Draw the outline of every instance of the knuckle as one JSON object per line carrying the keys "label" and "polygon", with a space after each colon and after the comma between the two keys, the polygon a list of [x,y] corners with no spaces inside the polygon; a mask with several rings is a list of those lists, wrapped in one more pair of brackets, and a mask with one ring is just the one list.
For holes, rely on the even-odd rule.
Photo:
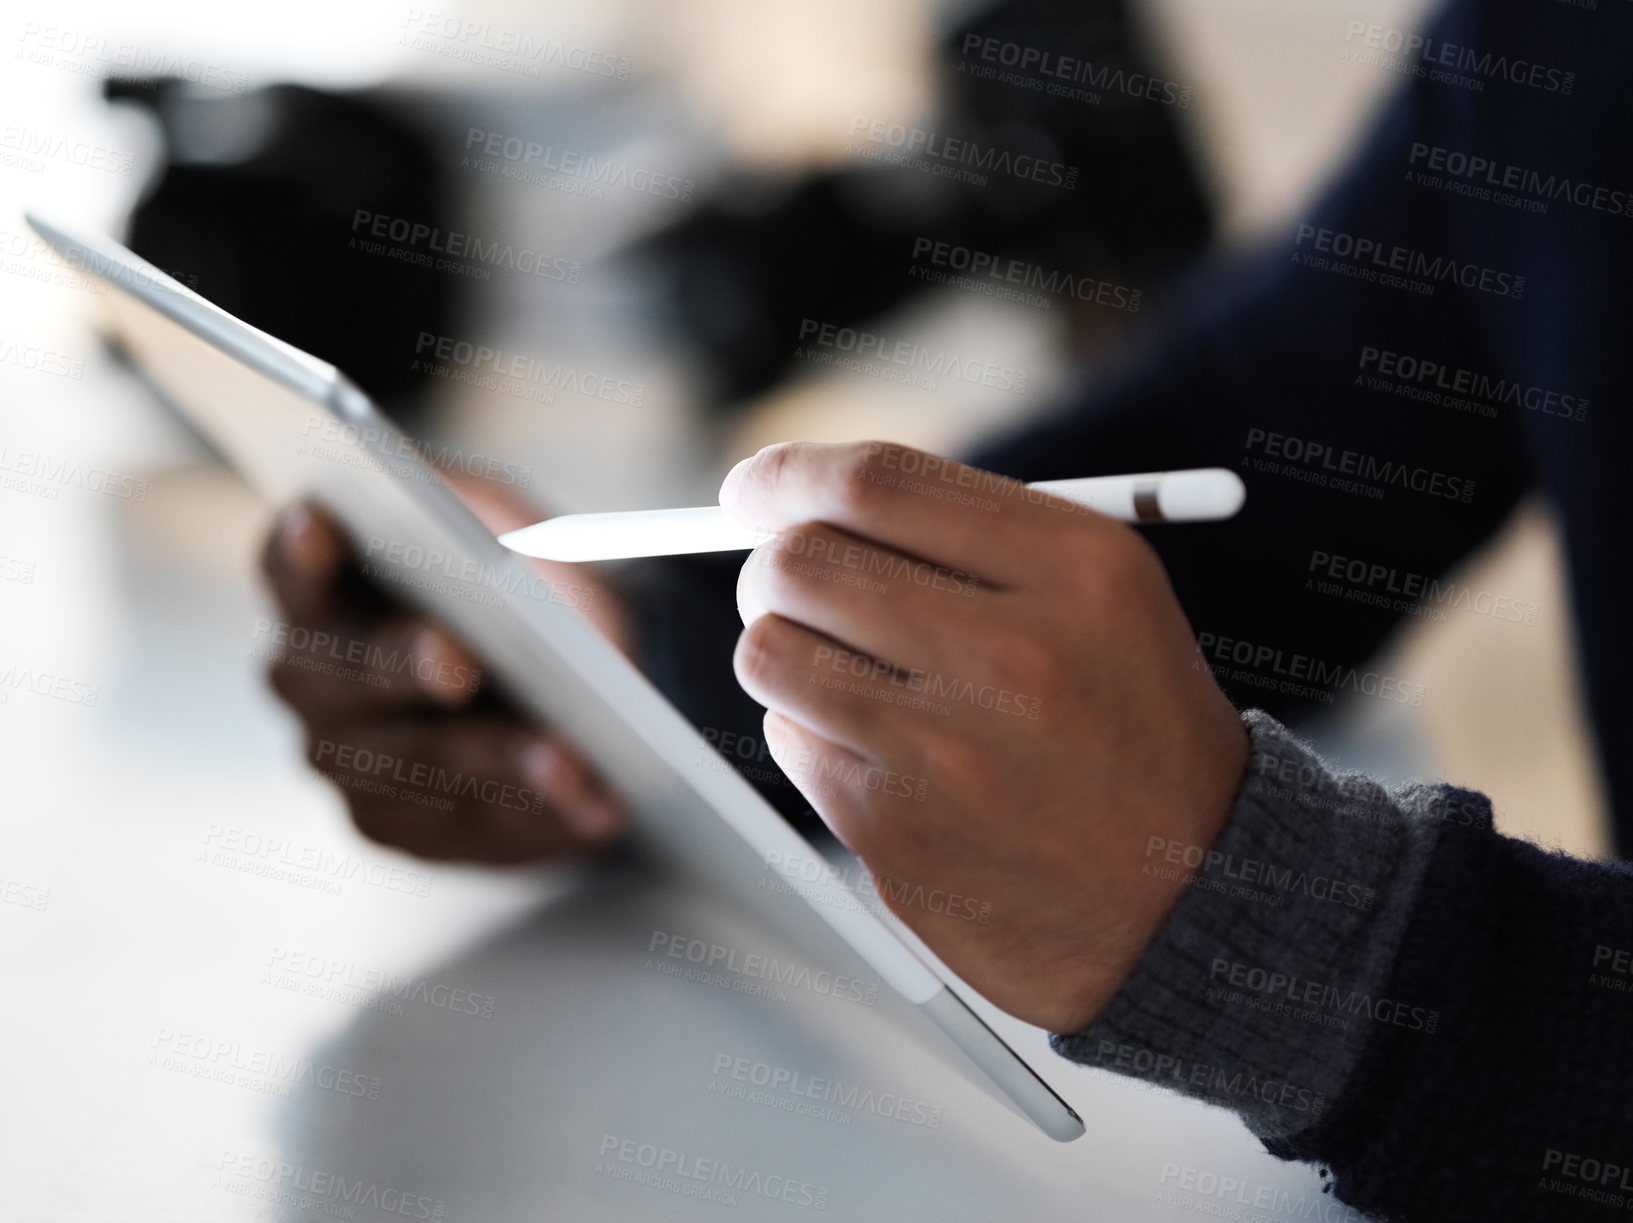
{"label": "knuckle", "polygon": [[876,511],[889,492],[889,487],[883,478],[882,455],[877,447],[869,444],[856,444],[846,448],[837,465],[835,494],[840,508],[853,516],[865,518]]}
{"label": "knuckle", "polygon": [[762,455],[763,463],[758,465],[763,481],[769,486],[775,486],[783,476],[788,463],[796,448],[793,444],[771,446]]}
{"label": "knuckle", "polygon": [[1112,531],[1097,532],[1088,545],[1089,554],[1082,569],[1099,591],[1117,600],[1125,600],[1130,593],[1140,593],[1150,590],[1164,573],[1155,552],[1143,537],[1129,527]]}
{"label": "knuckle", "polygon": [[756,494],[762,497],[774,496],[784,478],[792,454],[797,447],[796,443],[784,443],[763,448],[754,458],[747,470],[748,477]]}
{"label": "knuckle", "polygon": [[950,735],[934,733],[922,736],[914,746],[917,774],[926,779],[933,788],[950,793],[964,794],[968,792],[976,779],[971,766],[977,754],[970,751],[968,746]]}
{"label": "knuckle", "polygon": [[399,839],[399,823],[394,817],[393,810],[381,804],[364,801],[348,795],[346,799],[348,813],[354,826],[360,834],[370,841],[384,846],[395,847]]}
{"label": "knuckle", "polygon": [[268,665],[266,672],[266,678],[268,685],[279,700],[290,707],[298,710],[300,706],[299,696],[300,692],[299,683],[302,673],[289,662],[287,658],[281,658]]}
{"label": "knuckle", "polygon": [[835,549],[837,534],[823,525],[807,523],[792,528],[781,536],[768,554],[763,580],[766,591],[775,600],[798,594],[814,584],[817,571],[826,569]]}
{"label": "knuckle", "polygon": [[736,588],[737,605],[746,624],[779,605],[779,598],[786,593],[787,564],[782,542],[779,538],[762,544],[756,548],[739,572]]}
{"label": "knuckle", "polygon": [[735,672],[745,683],[763,685],[768,683],[779,673],[782,658],[781,623],[774,615],[764,615],[747,625],[739,637],[733,660]]}
{"label": "knuckle", "polygon": [[1049,647],[1037,636],[1016,626],[999,631],[991,646],[994,677],[1002,686],[1018,692],[1037,693],[1051,685],[1059,669],[1058,663]]}

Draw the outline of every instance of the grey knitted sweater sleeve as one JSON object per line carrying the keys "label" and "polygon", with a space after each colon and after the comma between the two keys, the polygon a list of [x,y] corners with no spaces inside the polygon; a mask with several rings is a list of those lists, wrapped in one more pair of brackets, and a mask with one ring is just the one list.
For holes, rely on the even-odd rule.
{"label": "grey knitted sweater sleeve", "polygon": [[1051,1038],[1055,1050],[1074,1061],[1138,1078],[1235,1110],[1263,1140],[1286,1139],[1313,1125],[1341,1092],[1378,1024],[1428,1036],[1436,1030],[1439,1013],[1410,999],[1386,996],[1393,963],[1435,845],[1449,796],[1485,801],[1449,787],[1414,786],[1388,791],[1361,775],[1335,773],[1307,746],[1269,716],[1255,711],[1243,715],[1254,745],[1251,762],[1226,828],[1211,848],[1152,838],[1141,870],[1191,882],[1161,931],[1108,1007],[1084,1030]]}

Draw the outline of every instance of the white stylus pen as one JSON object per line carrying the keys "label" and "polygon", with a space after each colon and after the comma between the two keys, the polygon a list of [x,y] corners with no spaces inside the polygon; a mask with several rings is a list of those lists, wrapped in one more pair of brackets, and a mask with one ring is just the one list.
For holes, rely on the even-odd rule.
{"label": "white stylus pen", "polygon": [[[566,562],[597,561],[751,549],[775,536],[773,532],[759,532],[730,523],[720,506],[564,515],[506,533],[498,538],[507,548],[528,556]],[[1224,467],[1040,482],[1026,487],[1087,506],[1110,517],[1139,523],[1217,521],[1235,516],[1245,501],[1245,488],[1236,473]]]}

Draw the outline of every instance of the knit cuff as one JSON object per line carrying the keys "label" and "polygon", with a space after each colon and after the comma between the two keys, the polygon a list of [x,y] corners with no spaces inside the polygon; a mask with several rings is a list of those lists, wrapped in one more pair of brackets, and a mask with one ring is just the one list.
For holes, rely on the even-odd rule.
{"label": "knit cuff", "polygon": [[1082,1064],[1103,1068],[1232,1109],[1263,1139],[1285,1138],[1311,1126],[1342,1090],[1368,1038],[1381,1024],[1433,1033],[1439,1014],[1383,994],[1433,848],[1448,787],[1408,786],[1391,793],[1358,773],[1334,774],[1308,746],[1262,711],[1242,716],[1252,739],[1253,756],[1225,830],[1211,848],[1153,838],[1148,844],[1142,874],[1190,882],[1159,934],[1102,1014],[1078,1033],[1051,1036],[1055,1051]]}

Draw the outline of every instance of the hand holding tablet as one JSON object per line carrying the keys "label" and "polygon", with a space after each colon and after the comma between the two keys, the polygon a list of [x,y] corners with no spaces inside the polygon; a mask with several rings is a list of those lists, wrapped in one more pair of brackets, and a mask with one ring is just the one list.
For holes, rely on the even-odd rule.
{"label": "hand holding tablet", "polygon": [[[434,471],[417,458],[415,448],[337,369],[238,320],[107,238],[73,234],[31,215],[30,225],[77,269],[114,289],[106,298],[116,331],[137,367],[172,407],[276,506],[308,501],[337,527],[362,564],[357,577],[445,627],[517,712],[566,736],[621,800],[633,838],[681,872],[758,910],[771,925],[828,960],[886,983],[952,1040],[987,1081],[1048,1135],[1064,1142],[1084,1134],[1082,1121],[1021,1058],[977,1017],[950,984],[855,896],[837,873],[793,892],[773,894],[758,886],[771,864],[820,857],[585,616],[583,594],[501,548],[492,532]],[[410,787],[430,768],[404,757],[400,748],[388,753]],[[514,794],[516,820],[534,818],[544,796]],[[357,780],[372,778],[382,760],[371,750],[372,765]],[[307,586],[321,594],[331,587],[321,579]],[[310,446],[315,430],[333,444]]]}

